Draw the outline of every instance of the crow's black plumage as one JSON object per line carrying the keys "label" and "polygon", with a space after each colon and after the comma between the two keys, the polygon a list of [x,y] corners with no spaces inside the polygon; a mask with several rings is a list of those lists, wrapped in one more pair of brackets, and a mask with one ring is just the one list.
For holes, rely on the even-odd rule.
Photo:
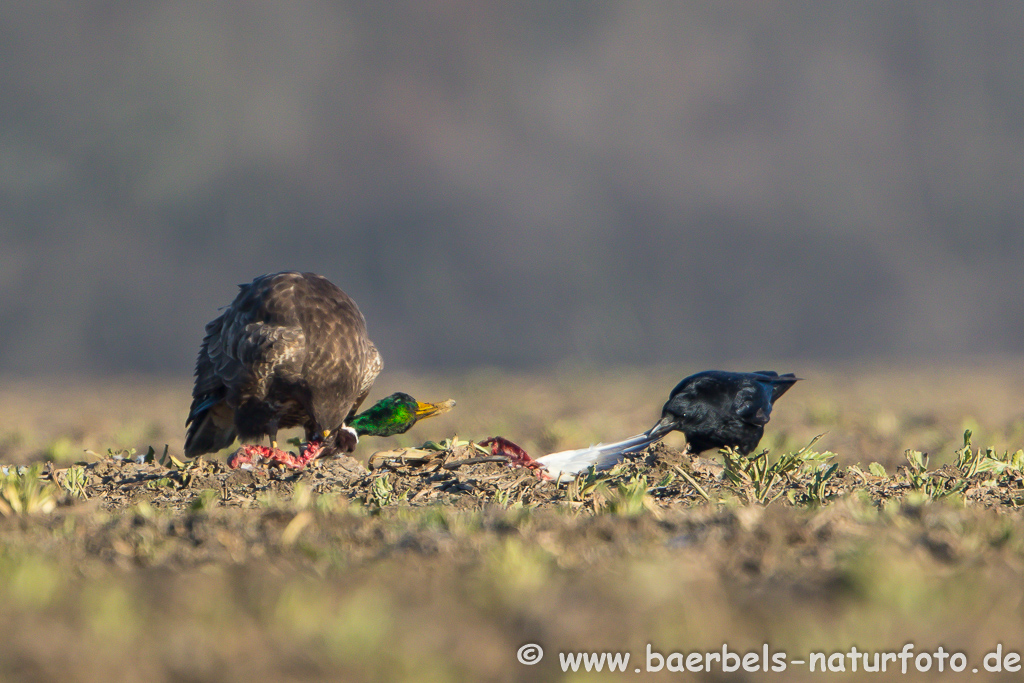
{"label": "crow's black plumage", "polygon": [[228,447],[236,438],[251,443],[268,435],[273,443],[279,429],[303,425],[308,440],[321,443],[327,452],[353,449],[357,433],[345,425],[367,395],[382,366],[381,356],[367,334],[365,320],[354,301],[326,278],[312,273],[283,272],[256,277],[251,284],[240,285],[240,293],[221,315],[208,324],[196,364],[193,399],[187,422],[185,454],[190,457]]}
{"label": "crow's black plumage", "polygon": [[773,403],[799,379],[792,374],[779,375],[771,371],[740,373],[712,370],[691,375],[680,382],[672,391],[669,399],[664,406],[661,420],[646,435],[657,439],[673,430],[681,431],[686,435],[689,451],[697,453],[714,448],[733,447],[742,454],[748,454],[755,449],[763,434],[765,424],[769,421]]}

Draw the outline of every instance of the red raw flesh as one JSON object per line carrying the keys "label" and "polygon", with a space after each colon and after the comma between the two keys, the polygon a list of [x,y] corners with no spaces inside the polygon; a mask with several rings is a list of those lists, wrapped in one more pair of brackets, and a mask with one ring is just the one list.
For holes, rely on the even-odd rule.
{"label": "red raw flesh", "polygon": [[492,455],[507,457],[509,467],[522,467],[534,470],[539,478],[551,478],[546,476],[546,468],[530,456],[523,448],[503,437],[495,436],[480,442],[482,446],[490,445]]}
{"label": "red raw flesh", "polygon": [[301,470],[311,461],[321,454],[324,448],[322,441],[317,440],[306,443],[302,448],[298,456],[289,452],[260,445],[252,444],[245,445],[228,458],[228,466],[234,469],[244,464],[256,465],[263,460],[277,463],[296,470]]}

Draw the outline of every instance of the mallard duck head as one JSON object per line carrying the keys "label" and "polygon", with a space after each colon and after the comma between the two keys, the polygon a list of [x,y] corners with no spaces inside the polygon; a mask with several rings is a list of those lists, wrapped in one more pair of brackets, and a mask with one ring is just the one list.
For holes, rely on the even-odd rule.
{"label": "mallard duck head", "polygon": [[440,403],[426,403],[418,401],[406,393],[397,392],[379,401],[365,411],[352,418],[348,423],[359,435],[388,436],[404,433],[420,420],[445,413],[455,406],[455,401],[450,399]]}

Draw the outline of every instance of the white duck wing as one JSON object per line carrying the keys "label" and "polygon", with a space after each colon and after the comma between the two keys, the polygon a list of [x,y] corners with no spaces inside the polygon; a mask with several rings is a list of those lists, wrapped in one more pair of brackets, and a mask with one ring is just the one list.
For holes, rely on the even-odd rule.
{"label": "white duck wing", "polygon": [[641,450],[657,439],[652,439],[646,434],[640,434],[622,441],[609,444],[599,444],[585,448],[554,453],[535,459],[546,469],[544,478],[560,483],[567,482],[593,465],[598,471],[610,468],[620,461],[623,456],[629,453]]}

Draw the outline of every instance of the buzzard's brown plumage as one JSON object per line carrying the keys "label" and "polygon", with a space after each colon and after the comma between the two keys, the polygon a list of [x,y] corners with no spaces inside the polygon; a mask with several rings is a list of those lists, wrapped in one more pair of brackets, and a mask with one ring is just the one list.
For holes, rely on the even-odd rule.
{"label": "buzzard's brown plumage", "polygon": [[365,321],[355,302],[326,278],[312,273],[283,272],[257,277],[251,284],[241,285],[239,294],[221,315],[208,324],[196,364],[193,399],[187,422],[185,455],[191,457],[228,447],[236,438],[249,444],[268,436],[275,442],[278,429],[303,425],[308,441],[319,440],[329,431],[326,450],[352,450],[355,432],[343,428],[367,395],[383,364],[380,355],[367,335]]}

